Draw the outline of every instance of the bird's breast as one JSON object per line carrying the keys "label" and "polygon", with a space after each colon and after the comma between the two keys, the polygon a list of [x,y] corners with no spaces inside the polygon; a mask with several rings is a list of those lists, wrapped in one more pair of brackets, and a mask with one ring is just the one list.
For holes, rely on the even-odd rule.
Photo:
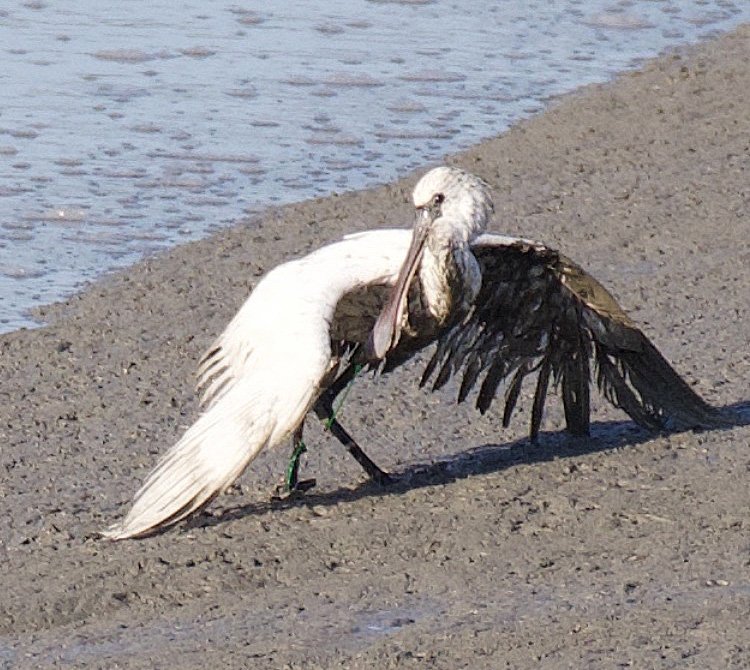
{"label": "bird's breast", "polygon": [[422,300],[425,307],[441,327],[467,311],[473,303],[481,287],[481,271],[477,262],[470,250],[460,247],[446,246],[436,251],[429,249],[425,251],[419,275],[419,282],[423,293]]}

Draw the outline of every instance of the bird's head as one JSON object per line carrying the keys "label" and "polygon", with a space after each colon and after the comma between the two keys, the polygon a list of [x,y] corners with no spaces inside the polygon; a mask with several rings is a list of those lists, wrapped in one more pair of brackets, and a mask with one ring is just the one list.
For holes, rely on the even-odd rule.
{"label": "bird's head", "polygon": [[413,191],[413,199],[417,214],[410,246],[391,294],[376,322],[367,345],[367,355],[370,360],[381,360],[398,341],[403,313],[410,283],[420,265],[426,244],[430,240],[443,244],[466,246],[477,236],[483,232],[494,210],[489,185],[478,177],[458,168],[443,166],[431,170],[419,180]]}
{"label": "bird's head", "polygon": [[414,230],[415,236],[446,235],[465,243],[471,242],[475,237],[483,232],[494,210],[489,185],[477,176],[455,167],[442,166],[431,170],[418,181],[413,192],[413,201],[417,211],[417,219]]}

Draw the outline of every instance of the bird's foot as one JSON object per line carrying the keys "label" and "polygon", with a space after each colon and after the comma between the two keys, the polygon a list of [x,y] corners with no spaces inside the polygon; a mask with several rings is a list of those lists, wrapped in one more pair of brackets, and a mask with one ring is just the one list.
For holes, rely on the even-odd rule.
{"label": "bird's foot", "polygon": [[285,478],[284,482],[277,485],[271,495],[271,499],[275,501],[282,501],[303,495],[306,492],[316,486],[317,480],[314,478],[303,480],[299,480],[290,486]]}
{"label": "bird's foot", "polygon": [[374,470],[368,473],[372,481],[378,485],[382,487],[386,487],[396,482],[397,478],[390,474],[378,468],[377,470]]}
{"label": "bird's foot", "polygon": [[312,488],[316,485],[316,479],[299,480],[298,476],[301,456],[308,450],[300,436],[295,441],[293,452],[288,465],[283,482],[277,485],[271,499],[278,500],[283,500],[303,493]]}

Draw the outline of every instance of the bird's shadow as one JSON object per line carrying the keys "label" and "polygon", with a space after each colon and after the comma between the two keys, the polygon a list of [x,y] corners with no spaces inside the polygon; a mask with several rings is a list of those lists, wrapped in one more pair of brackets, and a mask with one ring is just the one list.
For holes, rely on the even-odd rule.
{"label": "bird's shadow", "polygon": [[[226,508],[217,514],[203,513],[186,523],[186,529],[218,525],[248,516],[257,516],[276,510],[307,506],[330,506],[355,501],[362,498],[399,495],[411,490],[449,483],[473,476],[499,472],[514,465],[535,463],[558,459],[576,458],[581,456],[644,443],[654,438],[654,434],[639,427],[630,420],[593,422],[589,437],[574,437],[562,431],[542,433],[537,443],[532,443],[526,438],[503,444],[491,443],[461,451],[432,462],[411,464],[399,471],[392,471],[393,481],[384,487],[368,480],[354,487],[342,487],[318,493],[313,491],[279,500],[262,501]],[[724,407],[731,414],[732,422],[726,426],[712,430],[728,430],[735,427],[750,425],[750,401],[743,401]]]}

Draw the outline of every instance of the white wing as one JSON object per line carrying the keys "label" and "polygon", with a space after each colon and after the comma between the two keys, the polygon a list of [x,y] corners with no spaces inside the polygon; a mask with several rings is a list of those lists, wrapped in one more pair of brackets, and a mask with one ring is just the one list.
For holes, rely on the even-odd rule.
{"label": "white wing", "polygon": [[383,230],[350,236],[300,259],[283,264],[264,277],[202,361],[199,370],[199,387],[203,388],[204,413],[162,459],[138,493],[126,518],[108,529],[103,535],[113,539],[140,536],[174,523],[206,505],[235,480],[262,449],[279,444],[295,430],[319,395],[321,382],[331,365],[330,323],[339,300],[346,292],[371,284],[392,284],[412,236],[409,230]]}

